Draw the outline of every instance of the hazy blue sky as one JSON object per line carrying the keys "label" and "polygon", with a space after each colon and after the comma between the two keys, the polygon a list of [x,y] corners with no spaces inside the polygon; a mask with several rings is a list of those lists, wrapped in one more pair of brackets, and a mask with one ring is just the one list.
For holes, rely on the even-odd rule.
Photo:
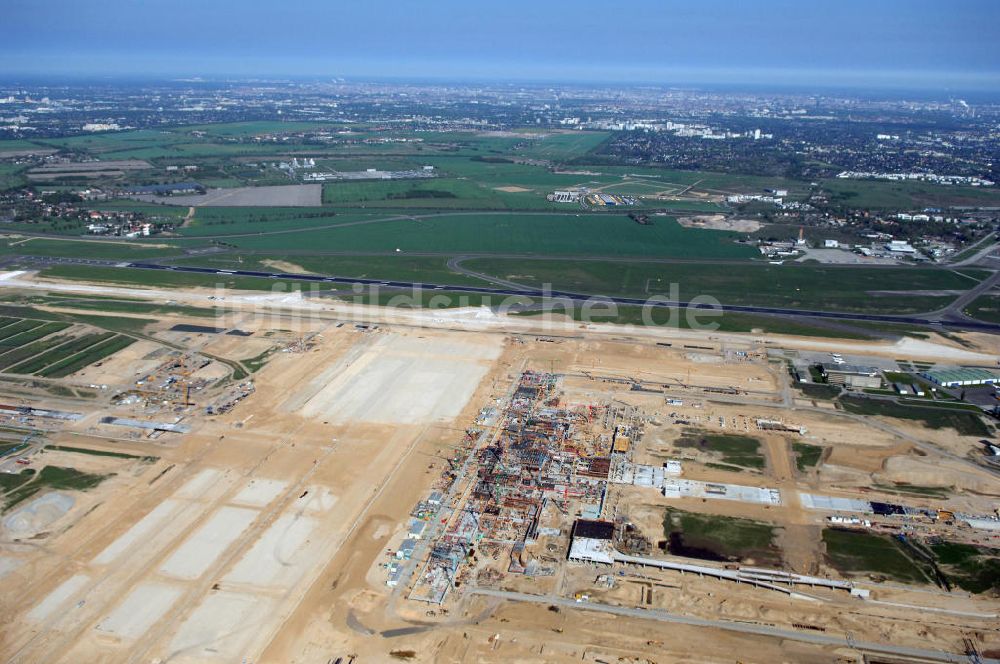
{"label": "hazy blue sky", "polygon": [[632,0],[599,2],[595,0],[281,0],[3,0],[0,74],[75,74],[379,76],[687,83],[770,82],[779,84],[876,85],[1000,89],[1000,0]]}

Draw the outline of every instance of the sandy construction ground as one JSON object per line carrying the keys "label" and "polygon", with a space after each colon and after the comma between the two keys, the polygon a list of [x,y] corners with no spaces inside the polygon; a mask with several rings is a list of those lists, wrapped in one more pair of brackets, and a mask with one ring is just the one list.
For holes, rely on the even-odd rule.
{"label": "sandy construction ground", "polygon": [[415,424],[438,420],[451,420],[460,413],[500,350],[499,344],[477,344],[439,339],[422,339],[390,334],[379,335],[376,342],[354,362],[336,375],[303,405],[300,411],[304,417],[320,417],[338,423],[356,422],[398,424]]}
{"label": "sandy construction ground", "polygon": [[757,220],[745,219],[732,219],[720,214],[714,215],[701,215],[678,217],[677,221],[682,226],[689,228],[699,228],[703,229],[731,231],[745,233],[755,232],[761,228],[763,224]]}
{"label": "sandy construction ground", "polygon": [[[406,588],[387,588],[385,566],[402,539],[413,508],[448,471],[482,408],[501,405],[522,369],[559,372],[558,403],[585,411],[590,404],[641,411],[646,431],[634,461],[655,466],[684,453],[685,479],[779,489],[780,504],[668,497],[653,488],[625,485],[608,493],[607,510],[620,509],[649,536],[659,540],[666,507],[775,523],[783,568],[797,572],[837,576],[823,556],[824,513],[803,508],[800,493],[889,498],[920,507],[927,498],[877,493],[875,483],[912,482],[953,490],[934,505],[979,512],[994,504],[994,478],[962,456],[975,441],[893,420],[865,423],[791,395],[784,366],[765,360],[768,345],[901,357],[990,357],[991,338],[977,338],[978,350],[949,344],[947,339],[885,344],[617,328],[494,316],[485,311],[402,312],[261,294],[225,295],[247,337],[175,336],[231,359],[252,357],[266,344],[291,341],[304,329],[316,334],[308,350],[274,353],[252,379],[256,390],[226,415],[208,417],[199,403],[184,416],[192,432],[164,441],[97,438],[86,427],[107,408],[93,405],[87,419],[53,435],[54,442],[157,456],[149,463],[50,451],[52,462],[116,475],[93,490],[45,493],[64,507],[41,529],[4,528],[0,541],[0,652],[11,662],[261,662],[323,664],[357,654],[357,662],[600,661],[728,661],[830,662],[859,660],[845,638],[957,652],[968,637],[985,651],[1000,643],[996,601],[922,586],[875,585],[877,605],[819,589],[817,602],[698,576],[629,568],[606,586],[594,582],[608,569],[565,562],[565,541],[554,536],[548,556],[560,565],[556,575],[534,578],[516,575],[484,590],[538,594],[530,603],[456,588],[444,608],[406,599]],[[676,445],[687,429],[758,436],[763,467],[741,470],[719,465],[709,453]],[[152,348],[136,344],[137,350],[105,364],[129,378],[147,365]],[[825,447],[822,466],[804,471],[795,467],[794,442]],[[803,434],[756,431],[758,417],[806,427]],[[169,291],[169,300],[206,304],[207,291]],[[50,285],[8,275],[0,284],[39,289]],[[748,626],[789,631],[785,636],[746,633]],[[705,623],[665,622],[654,612]],[[357,328],[344,320],[377,321],[377,327]],[[608,614],[606,607],[636,609],[635,615]],[[554,517],[564,531],[577,514]],[[65,285],[115,293],[128,289]],[[841,639],[833,643],[810,639],[818,635]],[[500,557],[494,566],[506,570],[510,560]]]}

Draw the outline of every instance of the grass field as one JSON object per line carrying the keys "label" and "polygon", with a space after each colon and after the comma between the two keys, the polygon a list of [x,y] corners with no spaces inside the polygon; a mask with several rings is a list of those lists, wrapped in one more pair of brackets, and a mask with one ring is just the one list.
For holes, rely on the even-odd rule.
{"label": "grass field", "polygon": [[797,467],[800,472],[805,472],[818,465],[825,449],[824,447],[800,442],[793,442],[792,447]]}
{"label": "grass field", "polygon": [[275,208],[211,207],[197,209],[193,221],[177,231],[184,237],[197,238],[203,236],[219,236],[273,232],[286,232],[305,231],[319,227],[352,223],[391,216],[395,213],[378,212],[366,213],[354,211],[341,214],[325,208]]}
{"label": "grass field", "polygon": [[833,385],[814,383],[796,383],[795,386],[805,396],[812,399],[823,399],[828,400],[837,397],[842,391],[840,387]]}
{"label": "grass field", "polygon": [[989,294],[980,296],[976,299],[965,308],[964,312],[968,315],[983,321],[995,323],[1000,323],[1000,295],[994,295]]}
{"label": "grass field", "polygon": [[22,320],[5,318],[3,327],[0,330],[0,344],[11,338],[38,327],[42,324],[42,321],[34,320]]}
{"label": "grass field", "polygon": [[991,592],[995,594],[1000,593],[1000,549],[996,549],[949,542],[940,542],[930,546],[940,566],[950,580],[966,591],[976,593]]}
{"label": "grass field", "polygon": [[39,143],[25,139],[4,139],[0,141],[0,154],[7,152],[16,152],[36,149],[39,147]]}
{"label": "grass field", "polygon": [[272,121],[248,121],[244,122],[221,123],[198,125],[187,125],[170,130],[174,134],[190,134],[194,132],[204,133],[210,137],[227,138],[243,138],[257,136],[265,134],[287,134],[322,129],[334,129],[345,125],[323,122],[294,122]]}
{"label": "grass field", "polygon": [[315,231],[308,233],[236,238],[230,242],[238,248],[277,253],[286,250],[319,251],[416,251],[450,253],[514,253],[560,255],[643,256],[690,258],[749,258],[757,253],[752,247],[734,244],[734,235],[715,231],[683,228],[669,218],[658,219],[656,226],[641,226],[622,214],[524,214],[490,213],[470,214],[454,213],[424,218],[396,220]]}
{"label": "grass field", "polygon": [[906,482],[897,482],[890,484],[884,484],[876,483],[872,486],[877,490],[893,494],[917,496],[928,497],[940,499],[946,499],[950,496],[952,492],[949,487],[929,486],[914,485]]}
{"label": "grass field", "polygon": [[53,257],[86,258],[106,260],[136,261],[183,254],[183,249],[160,242],[140,244],[142,243],[95,240],[55,240],[35,238],[14,240],[6,239],[0,242],[0,254],[15,255],[31,255]]}
{"label": "grass field", "polygon": [[781,566],[781,551],[774,545],[775,529],[770,524],[742,518],[700,514],[673,509],[667,509],[663,523],[664,533],[668,540],[668,548],[671,554],[708,560],[752,562],[758,565]]}
{"label": "grass field", "polygon": [[230,275],[182,273],[154,270],[68,265],[48,267],[40,272],[41,276],[51,278],[142,286],[150,287],[185,288],[199,287],[213,289],[261,290],[270,291],[275,287],[282,288],[287,292],[303,289],[307,289],[311,286],[302,282],[275,280],[263,278],[235,277]]}
{"label": "grass field", "polygon": [[[28,181],[22,175],[26,167],[21,165],[0,163],[0,191],[3,191],[24,185]],[[4,147],[0,145],[0,151]]]}
{"label": "grass field", "polygon": [[219,316],[217,309],[171,304],[161,304],[148,301],[111,298],[89,299],[79,299],[71,297],[37,296],[29,299],[25,303],[32,304],[41,304],[54,307],[92,311],[125,313],[132,314],[148,314],[192,316],[209,318]]}
{"label": "grass field", "polygon": [[5,495],[18,490],[23,486],[35,478],[36,472],[34,469],[26,469],[16,474],[8,473],[0,473],[0,493],[4,494],[0,499],[0,503],[3,507],[6,512],[8,497]]}
{"label": "grass field", "polygon": [[230,269],[243,269],[271,271],[283,271],[281,267],[297,267],[308,273],[358,278],[395,280],[448,285],[490,286],[489,282],[447,269],[447,258],[439,257],[396,255],[380,256],[331,256],[269,254],[243,255],[226,253],[180,260],[175,264]]}
{"label": "grass field", "polygon": [[[97,486],[109,476],[82,472],[72,468],[55,466],[46,466],[38,473],[31,476],[4,495],[3,511],[7,511],[43,490],[71,490],[84,491]],[[20,480],[23,473],[14,477]]]}
{"label": "grass field", "polygon": [[[935,310],[947,304],[953,298],[921,296],[875,300],[866,294],[870,290],[967,289],[971,281],[946,270],[906,268],[841,268],[810,266],[735,265],[634,263],[605,261],[528,260],[497,258],[476,258],[462,263],[469,269],[536,287],[551,283],[553,290],[632,297],[669,296],[671,284],[677,284],[679,298],[686,301],[700,295],[708,295],[725,304],[767,306],[852,312],[913,313]],[[984,278],[986,273],[978,270],[977,277]],[[701,247],[704,253],[709,253],[709,247]]]}
{"label": "grass field", "polygon": [[989,430],[976,413],[957,410],[899,404],[883,399],[869,399],[860,397],[844,396],[838,400],[848,412],[863,415],[873,415],[921,421],[927,426],[934,429],[951,428],[961,435],[982,437],[989,435]]}
{"label": "grass field", "polygon": [[556,161],[561,161],[584,155],[597,147],[611,135],[607,132],[585,131],[547,133],[538,139],[527,141],[524,146],[513,151],[517,156],[533,159],[542,159]]}
{"label": "grass field", "polygon": [[86,455],[127,459],[140,459],[146,462],[156,461],[160,457],[152,456],[142,456],[119,452],[92,449],[69,446],[55,445],[47,445],[45,449],[55,451],[59,451]]}
{"label": "grass field", "polygon": [[[18,374],[35,374],[47,377],[62,377],[104,358],[134,342],[131,338],[116,335],[111,332],[91,332],[75,336],[71,334],[56,334],[70,327],[71,322],[24,319],[11,323],[9,318],[0,319],[0,338],[0,371]],[[18,309],[4,304],[4,308]],[[34,310],[23,308],[30,313]]]}
{"label": "grass field", "polygon": [[920,182],[891,182],[841,179],[829,179],[822,182],[823,188],[830,192],[831,203],[854,207],[863,207],[877,209],[907,209],[930,206],[935,207],[947,207],[953,205],[1000,206],[1000,190],[996,187],[989,188],[958,186],[946,186]]}
{"label": "grass field", "polygon": [[718,457],[722,464],[741,468],[762,469],[765,464],[765,459],[760,450],[760,441],[750,436],[730,434],[715,434],[700,430],[685,430],[684,435],[674,443],[677,447],[704,451]]}
{"label": "grass field", "polygon": [[545,192],[508,192],[487,188],[467,179],[437,178],[433,179],[378,181],[351,181],[327,183],[323,188],[323,203],[327,205],[352,207],[383,208],[478,209],[491,210],[544,209],[557,208],[558,204],[548,202],[545,198]]}
{"label": "grass field", "polygon": [[890,536],[854,531],[828,528],[823,531],[822,539],[826,547],[827,563],[845,575],[867,574],[877,574],[899,582],[921,583],[928,581],[920,569]]}

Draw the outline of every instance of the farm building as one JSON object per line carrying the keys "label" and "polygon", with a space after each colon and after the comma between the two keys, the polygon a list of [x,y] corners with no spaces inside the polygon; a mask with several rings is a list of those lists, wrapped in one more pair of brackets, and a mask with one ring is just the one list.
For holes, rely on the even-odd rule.
{"label": "farm building", "polygon": [[877,388],[881,386],[881,377],[877,368],[845,364],[825,363],[821,365],[822,374],[830,384],[843,385],[853,388]]}
{"label": "farm building", "polygon": [[956,387],[971,386],[1000,383],[1000,372],[988,369],[971,367],[973,368],[962,368],[935,370],[931,370],[921,373],[920,375],[935,384],[947,387]]}

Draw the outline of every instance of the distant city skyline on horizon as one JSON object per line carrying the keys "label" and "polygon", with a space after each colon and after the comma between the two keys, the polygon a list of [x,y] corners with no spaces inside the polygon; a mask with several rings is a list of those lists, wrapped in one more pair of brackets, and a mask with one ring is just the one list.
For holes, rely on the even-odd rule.
{"label": "distant city skyline on horizon", "polygon": [[699,85],[763,85],[894,89],[1000,91],[1000,52],[992,31],[1000,22],[1000,3],[970,0],[946,4],[927,0],[884,0],[876,4],[850,0],[831,6],[809,6],[788,0],[762,0],[749,7],[731,0],[710,0],[695,7],[652,0],[629,0],[610,10],[594,1],[533,3],[515,0],[489,10],[451,0],[419,5],[382,0],[339,7],[314,0],[279,7],[271,3],[222,1],[209,4],[183,0],[136,3],[114,0],[77,3],[64,0],[12,0],[5,11],[6,39],[0,46],[0,77],[60,77],[284,77],[419,78],[427,80],[514,81]]}

